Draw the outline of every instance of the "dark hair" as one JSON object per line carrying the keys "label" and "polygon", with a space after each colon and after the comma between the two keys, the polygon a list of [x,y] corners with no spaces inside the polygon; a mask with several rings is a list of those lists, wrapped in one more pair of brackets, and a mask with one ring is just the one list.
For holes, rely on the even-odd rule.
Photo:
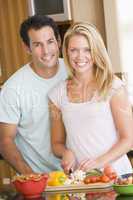
{"label": "dark hair", "polygon": [[30,42],[28,34],[28,31],[31,29],[38,30],[44,27],[45,26],[49,26],[53,29],[56,40],[58,41],[60,37],[59,32],[57,25],[52,18],[49,17],[44,15],[36,15],[29,17],[24,21],[23,22],[20,27],[20,35],[24,43],[28,46],[30,46]]}

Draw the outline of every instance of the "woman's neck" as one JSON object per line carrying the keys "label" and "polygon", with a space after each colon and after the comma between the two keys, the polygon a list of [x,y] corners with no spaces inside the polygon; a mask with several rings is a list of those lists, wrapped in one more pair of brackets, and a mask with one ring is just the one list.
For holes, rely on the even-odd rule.
{"label": "woman's neck", "polygon": [[75,74],[73,78],[72,78],[74,82],[78,85],[85,86],[89,86],[87,85],[91,84],[95,82],[94,79],[94,77],[92,73],[90,74],[86,73],[88,74],[82,74],[84,75],[79,74]]}

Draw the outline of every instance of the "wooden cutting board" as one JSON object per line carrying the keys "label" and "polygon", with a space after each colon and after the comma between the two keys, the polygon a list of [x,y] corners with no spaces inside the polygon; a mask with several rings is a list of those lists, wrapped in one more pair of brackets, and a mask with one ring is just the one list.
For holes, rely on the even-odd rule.
{"label": "wooden cutting board", "polygon": [[68,191],[75,191],[86,190],[90,191],[89,190],[93,191],[94,190],[98,191],[101,190],[105,191],[107,189],[112,189],[112,186],[113,184],[109,182],[110,183],[104,183],[98,182],[100,183],[85,184],[71,185],[55,186],[47,186],[45,190],[45,192],[53,192]]}

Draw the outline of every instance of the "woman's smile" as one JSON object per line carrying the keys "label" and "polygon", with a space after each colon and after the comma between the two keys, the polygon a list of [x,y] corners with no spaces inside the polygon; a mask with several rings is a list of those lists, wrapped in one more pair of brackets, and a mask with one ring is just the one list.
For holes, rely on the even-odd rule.
{"label": "woman's smile", "polygon": [[88,41],[85,36],[81,35],[75,35],[71,37],[69,41],[68,50],[69,61],[71,66],[75,71],[76,72],[81,73],[85,72],[86,73],[87,71],[91,71],[93,66],[93,63],[90,51],[90,49]]}

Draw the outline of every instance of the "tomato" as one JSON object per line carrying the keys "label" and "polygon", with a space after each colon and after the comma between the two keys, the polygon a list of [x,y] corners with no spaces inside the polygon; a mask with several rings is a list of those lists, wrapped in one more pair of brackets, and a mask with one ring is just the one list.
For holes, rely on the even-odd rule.
{"label": "tomato", "polygon": [[108,166],[105,166],[103,173],[108,176],[110,174],[114,173],[115,171],[110,165],[106,165]]}
{"label": "tomato", "polygon": [[90,182],[90,177],[88,175],[84,180],[84,181],[85,184],[89,184]]}
{"label": "tomato", "polygon": [[90,183],[95,183],[99,181],[99,177],[97,176],[90,176]]}
{"label": "tomato", "polygon": [[100,177],[102,176],[91,176],[90,175],[86,176],[86,178],[84,180],[85,185],[86,184],[93,183],[100,182]]}
{"label": "tomato", "polygon": [[117,178],[117,174],[114,172],[113,172],[107,176],[112,180],[115,180]]}
{"label": "tomato", "polygon": [[110,178],[108,176],[104,175],[103,174],[100,178],[101,182],[107,183],[105,182],[110,182]]}

